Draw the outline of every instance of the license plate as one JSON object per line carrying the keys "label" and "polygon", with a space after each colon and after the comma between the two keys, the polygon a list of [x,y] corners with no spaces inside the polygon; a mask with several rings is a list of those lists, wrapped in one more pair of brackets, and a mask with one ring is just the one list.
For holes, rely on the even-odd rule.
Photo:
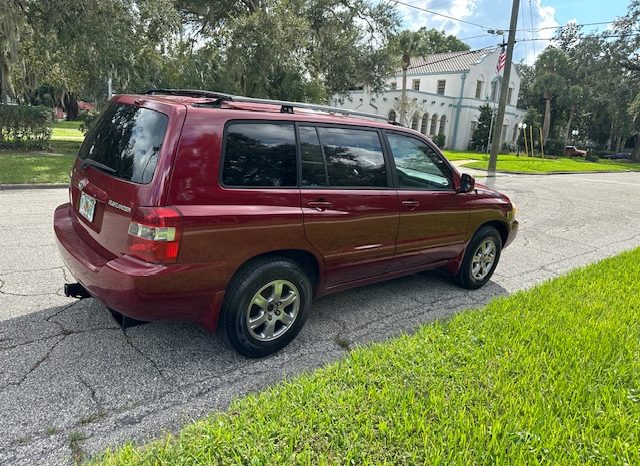
{"label": "license plate", "polygon": [[79,208],[79,213],[84,217],[90,222],[92,222],[94,216],[96,201],[96,199],[83,192],[81,194]]}

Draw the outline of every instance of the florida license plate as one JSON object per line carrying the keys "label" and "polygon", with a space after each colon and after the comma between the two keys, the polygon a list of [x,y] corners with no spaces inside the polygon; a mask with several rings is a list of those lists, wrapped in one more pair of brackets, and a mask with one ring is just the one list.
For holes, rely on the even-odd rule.
{"label": "florida license plate", "polygon": [[96,199],[86,193],[82,192],[81,194],[79,206],[79,213],[84,217],[90,222],[92,222],[94,217],[95,207],[96,203]]}

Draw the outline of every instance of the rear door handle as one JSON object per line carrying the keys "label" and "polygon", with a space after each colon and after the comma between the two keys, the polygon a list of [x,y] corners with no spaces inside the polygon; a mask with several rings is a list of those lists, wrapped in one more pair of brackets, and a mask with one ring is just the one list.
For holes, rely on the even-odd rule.
{"label": "rear door handle", "polygon": [[333,203],[331,202],[326,201],[322,200],[317,200],[315,201],[308,201],[306,205],[311,208],[313,208],[319,211],[322,211],[330,208],[333,207]]}
{"label": "rear door handle", "polygon": [[418,207],[420,204],[419,202],[411,199],[412,200],[406,200],[402,201],[402,205],[412,210]]}

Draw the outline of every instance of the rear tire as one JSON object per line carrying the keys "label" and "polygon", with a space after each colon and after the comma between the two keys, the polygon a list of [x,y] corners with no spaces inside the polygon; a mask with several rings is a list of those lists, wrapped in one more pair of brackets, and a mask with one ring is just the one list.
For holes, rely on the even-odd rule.
{"label": "rear tire", "polygon": [[250,262],[241,269],[228,286],[223,306],[219,327],[228,344],[242,355],[253,358],[264,357],[281,349],[290,343],[297,335],[303,326],[309,311],[312,299],[312,287],[309,279],[296,262],[280,257],[267,257]]}
{"label": "rear tire", "polygon": [[467,247],[462,263],[458,272],[453,278],[456,283],[463,288],[470,289],[479,289],[487,283],[493,274],[499,261],[502,247],[502,241],[499,233],[494,227],[486,226],[479,229],[475,234]]}

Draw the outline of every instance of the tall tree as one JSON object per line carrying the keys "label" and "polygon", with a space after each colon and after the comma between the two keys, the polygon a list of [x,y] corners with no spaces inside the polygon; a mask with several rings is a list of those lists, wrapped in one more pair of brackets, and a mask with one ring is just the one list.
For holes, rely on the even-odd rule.
{"label": "tall tree", "polygon": [[0,103],[5,103],[11,98],[16,97],[14,86],[14,79],[11,74],[17,74],[18,70],[22,71],[24,64],[22,42],[27,31],[26,0],[4,0],[0,5]]}
{"label": "tall tree", "polygon": [[400,122],[404,125],[408,125],[407,116],[407,73],[413,59],[418,57],[425,58],[430,54],[443,52],[464,51],[469,50],[469,46],[454,36],[432,29],[421,28],[417,31],[404,30],[394,37],[391,44],[392,50],[396,53],[400,60],[400,65],[402,73],[402,90],[400,108]]}
{"label": "tall tree", "polygon": [[538,93],[542,96],[545,102],[545,106],[543,128],[543,140],[546,142],[549,137],[551,125],[551,118],[552,100],[556,97],[566,92],[566,81],[564,76],[568,71],[568,64],[565,53],[557,48],[550,47],[541,53],[536,62],[536,77],[534,83],[534,87]]}

